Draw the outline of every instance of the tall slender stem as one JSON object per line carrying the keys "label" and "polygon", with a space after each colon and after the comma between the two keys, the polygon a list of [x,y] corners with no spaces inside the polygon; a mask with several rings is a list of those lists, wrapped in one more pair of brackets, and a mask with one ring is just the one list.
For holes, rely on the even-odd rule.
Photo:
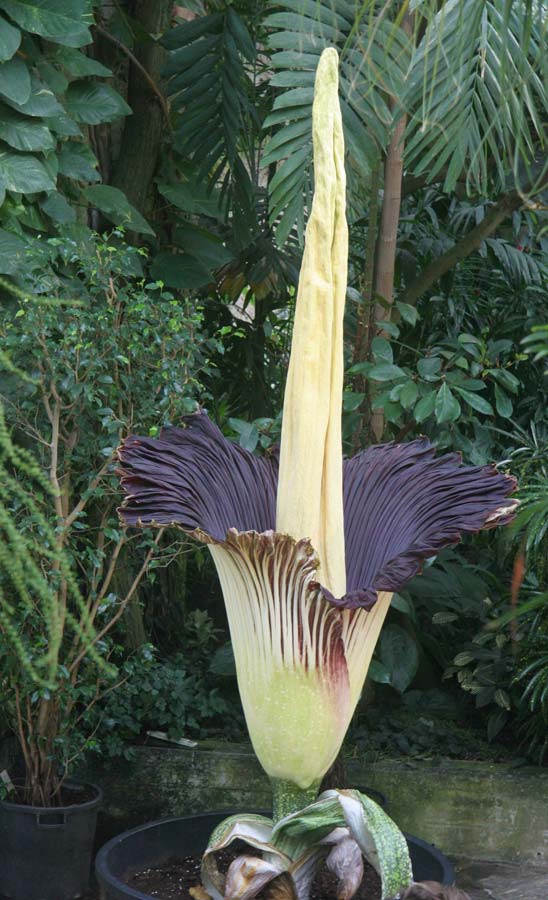
{"label": "tall slender stem", "polygon": [[284,779],[270,778],[273,797],[273,820],[275,823],[286,816],[305,808],[317,798],[320,782],[319,780],[314,782],[309,788],[302,789],[293,783]]}
{"label": "tall slender stem", "polygon": [[[373,309],[374,322],[390,322],[394,298],[394,287],[397,240],[401,206],[403,170],[407,113],[403,112],[396,121],[391,141],[387,149],[384,172],[384,192],[375,263],[375,278],[374,285],[375,303]],[[385,422],[383,409],[371,409],[370,430],[375,442],[381,440]],[[413,33],[414,13],[407,10],[403,16],[402,27],[411,42]],[[399,98],[393,95],[390,99],[390,106],[394,111],[394,116],[398,115]],[[377,326],[378,333],[382,335],[382,326]],[[403,10],[408,4],[402,4]]]}

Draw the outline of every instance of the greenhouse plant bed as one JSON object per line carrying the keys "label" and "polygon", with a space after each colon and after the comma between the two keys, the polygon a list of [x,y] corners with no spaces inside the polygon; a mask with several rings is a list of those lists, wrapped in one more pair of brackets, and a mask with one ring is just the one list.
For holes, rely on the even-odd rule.
{"label": "greenhouse plant bed", "polygon": [[[150,900],[151,896],[129,886],[127,882],[134,874],[148,867],[160,866],[175,857],[199,855],[204,851],[212,831],[226,816],[234,814],[235,809],[180,817],[172,817],[149,823],[130,830],[112,839],[99,851],[96,861],[96,876],[102,891],[103,900]],[[437,848],[413,836],[406,835],[412,861],[415,880],[430,879],[450,885],[454,879],[454,870],[452,864]]]}

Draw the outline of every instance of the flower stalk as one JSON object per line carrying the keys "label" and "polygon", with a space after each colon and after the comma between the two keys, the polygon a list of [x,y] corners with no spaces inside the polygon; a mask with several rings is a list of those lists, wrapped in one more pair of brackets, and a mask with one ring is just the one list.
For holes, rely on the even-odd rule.
{"label": "flower stalk", "polygon": [[271,778],[270,782],[272,790],[273,806],[272,820],[274,824],[289,815],[303,809],[316,800],[319,791],[320,783],[319,779],[311,784],[308,788],[302,789],[297,786],[292,782],[287,780],[275,778]]}

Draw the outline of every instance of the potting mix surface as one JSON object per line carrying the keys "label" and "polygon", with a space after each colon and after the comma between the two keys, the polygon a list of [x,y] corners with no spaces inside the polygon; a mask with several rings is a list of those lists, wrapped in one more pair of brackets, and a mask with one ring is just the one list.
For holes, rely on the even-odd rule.
{"label": "potting mix surface", "polygon": [[[184,858],[173,858],[161,866],[147,868],[133,875],[127,882],[132,888],[159,900],[206,900],[206,893],[202,893],[200,873],[201,857],[186,857]],[[310,900],[333,900],[336,896],[337,878],[324,867],[316,876],[311,891]],[[355,896],[356,900],[381,900],[381,884],[377,873],[366,865],[363,882]],[[259,899],[264,895],[259,894]]]}

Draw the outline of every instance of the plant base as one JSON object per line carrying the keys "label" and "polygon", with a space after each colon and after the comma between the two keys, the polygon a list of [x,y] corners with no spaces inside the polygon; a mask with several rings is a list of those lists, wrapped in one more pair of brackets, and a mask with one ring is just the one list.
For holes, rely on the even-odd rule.
{"label": "plant base", "polygon": [[[98,853],[96,863],[96,875],[105,900],[132,900],[135,896],[135,890],[126,884],[129,876],[149,866],[159,866],[174,856],[187,856],[203,854],[213,830],[224,818],[237,813],[233,808],[218,812],[211,812],[182,817],[175,817],[149,823],[127,831],[108,842]],[[432,846],[416,838],[407,836],[415,880],[434,880],[448,885],[454,882],[454,869],[448,859]],[[265,815],[265,810],[253,810]]]}
{"label": "plant base", "polygon": [[289,781],[272,778],[270,780],[272,789],[273,801],[273,812],[272,816],[274,823],[288,815],[303,809],[316,800],[320,784],[320,781],[314,782],[309,788],[303,789]]}

